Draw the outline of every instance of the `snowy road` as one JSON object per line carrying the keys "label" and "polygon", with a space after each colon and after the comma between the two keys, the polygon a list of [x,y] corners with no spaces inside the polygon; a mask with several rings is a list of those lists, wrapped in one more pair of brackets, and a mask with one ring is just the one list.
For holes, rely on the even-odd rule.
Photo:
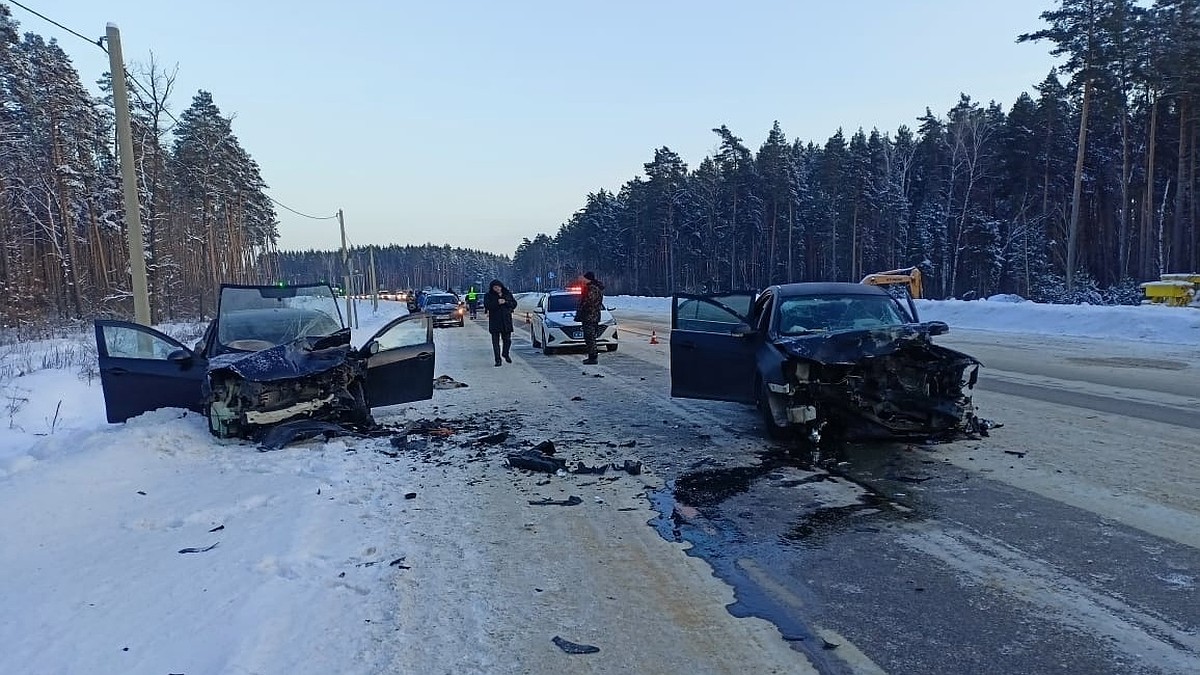
{"label": "snowy road", "polygon": [[[764,441],[754,411],[736,405],[669,398],[665,316],[626,313],[622,347],[585,371],[577,354],[541,355],[518,324],[512,364],[494,369],[483,323],[437,330],[438,369],[469,387],[436,391],[433,401],[376,411],[380,422],[397,425],[421,421],[436,431],[397,449],[385,439],[312,442],[269,453],[209,437],[200,417],[162,410],[121,425],[104,425],[98,387],[66,375],[34,374],[49,398],[18,379],[31,401],[11,416],[0,459],[0,594],[12,610],[0,616],[0,672],[11,673],[941,673],[987,672],[1188,673],[1199,671],[1200,465],[1195,444],[1195,348],[955,331],[943,341],[979,355],[989,366],[978,399],[982,414],[1005,424],[987,439],[932,446],[865,446],[815,462]],[[504,453],[548,439],[571,465],[642,460],[645,473],[544,475],[505,469]],[[555,636],[601,649],[593,654],[567,654],[551,641]],[[1137,402],[1133,411],[1095,411],[1096,400]],[[499,446],[476,440],[500,429],[510,434]],[[52,426],[55,399],[69,402]],[[576,505],[531,505],[574,497]],[[1057,391],[1062,401],[1024,394]]]}

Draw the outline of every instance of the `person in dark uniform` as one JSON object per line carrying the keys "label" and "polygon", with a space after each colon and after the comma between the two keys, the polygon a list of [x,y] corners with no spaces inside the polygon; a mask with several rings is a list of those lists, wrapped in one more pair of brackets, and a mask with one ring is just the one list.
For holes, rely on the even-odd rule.
{"label": "person in dark uniform", "polygon": [[516,306],[515,298],[509,289],[499,280],[492,280],[489,285],[489,289],[484,298],[484,307],[488,317],[488,321],[495,361],[494,366],[502,366],[501,358],[508,363],[512,362],[509,354],[512,334],[514,329],[512,316]]}
{"label": "person in dark uniform", "polygon": [[600,329],[601,311],[603,307],[603,295],[604,285],[597,280],[593,272],[589,271],[583,274],[584,284],[575,316],[575,320],[580,322],[588,355],[583,364],[593,365],[598,363],[598,352],[596,342]]}

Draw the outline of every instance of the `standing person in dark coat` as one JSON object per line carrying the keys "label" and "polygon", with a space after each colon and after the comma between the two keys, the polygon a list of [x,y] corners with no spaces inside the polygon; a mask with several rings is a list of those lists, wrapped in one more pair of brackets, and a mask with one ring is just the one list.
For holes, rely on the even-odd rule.
{"label": "standing person in dark coat", "polygon": [[598,363],[598,352],[596,344],[596,340],[600,330],[600,317],[603,306],[603,295],[604,285],[597,280],[593,272],[589,271],[584,273],[583,278],[585,282],[578,304],[575,320],[581,323],[584,340],[589,355],[582,363],[592,365]]}
{"label": "standing person in dark coat", "polygon": [[489,289],[484,298],[484,307],[488,317],[488,321],[495,361],[494,366],[502,366],[502,360],[512,363],[509,353],[511,345],[511,337],[514,329],[512,316],[516,306],[515,298],[509,289],[499,280],[492,280]]}

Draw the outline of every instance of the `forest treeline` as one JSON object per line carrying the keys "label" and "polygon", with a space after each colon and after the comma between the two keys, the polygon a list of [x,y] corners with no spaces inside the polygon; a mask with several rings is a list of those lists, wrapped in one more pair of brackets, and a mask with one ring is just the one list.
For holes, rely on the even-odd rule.
{"label": "forest treeline", "polygon": [[917,265],[925,272],[929,297],[977,297],[1006,292],[1046,301],[1136,302],[1137,282],[1157,278],[1162,271],[1197,271],[1197,105],[1200,92],[1200,4],[1193,0],[1157,0],[1151,6],[1132,0],[1062,0],[1041,16],[1044,28],[1016,39],[1047,44],[1063,65],[1004,110],[998,103],[982,104],[966,95],[944,115],[926,110],[913,129],[904,125],[892,132],[838,132],[821,144],[788,139],[777,122],[756,152],[724,125],[715,129],[719,150],[691,168],[670,148],[658,148],[640,174],[617,189],[592,192],[554,236],[541,235],[522,241],[513,260],[517,286],[532,286],[550,270],[561,278],[589,269],[599,272],[614,292],[653,294],[710,289],[757,288],[771,283],[808,280],[858,281],[868,273]]}
{"label": "forest treeline", "polygon": [[[357,293],[371,293],[370,272],[373,256],[377,287],[386,290],[400,290],[433,288],[464,290],[474,285],[478,291],[492,279],[510,279],[512,262],[508,257],[484,251],[426,244],[420,245],[359,246],[348,249],[351,291]],[[278,280],[287,283],[307,283],[323,281],[335,286],[344,286],[345,266],[340,252],[308,250],[304,251],[279,251],[273,254],[273,265],[278,271]]]}
{"label": "forest treeline", "polygon": [[[0,3],[0,297],[0,327],[17,328],[82,317],[132,314],[128,251],[110,79],[100,82],[101,97],[90,95],[58,42],[28,32],[21,35],[9,8]],[[221,281],[248,281],[274,277],[270,256],[278,237],[276,217],[257,164],[242,147],[208,92],[200,91],[177,120],[166,110],[175,77],[152,64],[133,74],[130,84],[134,148],[151,304],[155,321],[195,317],[212,309],[214,290]]]}

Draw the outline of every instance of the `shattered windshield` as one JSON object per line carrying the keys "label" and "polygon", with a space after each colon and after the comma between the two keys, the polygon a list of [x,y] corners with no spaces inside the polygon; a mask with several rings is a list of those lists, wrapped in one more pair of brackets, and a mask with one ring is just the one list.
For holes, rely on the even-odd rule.
{"label": "shattered windshield", "polygon": [[328,285],[311,286],[271,287],[223,287],[220,298],[217,337],[220,343],[235,349],[252,350],[265,349],[306,337],[330,335],[344,328],[336,299]]}
{"label": "shattered windshield", "polygon": [[783,298],[779,308],[778,332],[783,335],[798,335],[819,331],[827,331],[869,329],[902,325],[905,321],[895,303],[890,297],[874,295],[826,295]]}

